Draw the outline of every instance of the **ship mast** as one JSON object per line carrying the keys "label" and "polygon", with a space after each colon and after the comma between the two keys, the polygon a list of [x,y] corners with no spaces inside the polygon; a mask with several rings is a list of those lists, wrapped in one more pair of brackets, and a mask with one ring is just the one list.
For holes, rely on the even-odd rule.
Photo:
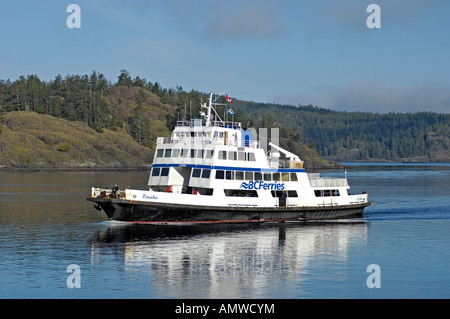
{"label": "ship mast", "polygon": [[205,112],[200,112],[200,115],[204,117],[205,119],[205,126],[211,126],[211,116],[213,110],[215,115],[214,115],[216,119],[215,121],[219,120],[223,125],[225,124],[215,109],[214,106],[221,105],[225,105],[227,104],[222,104],[216,103],[214,102],[218,99],[216,98],[213,102],[213,93],[210,93],[210,95],[208,105],[206,103],[202,103],[200,107],[208,109],[207,110],[207,114],[203,113]]}
{"label": "ship mast", "polygon": [[208,101],[208,106],[206,106],[206,103],[203,103],[202,107],[203,107],[207,108],[206,121],[206,126],[210,126],[211,122],[211,109],[213,108],[212,103],[212,101],[213,93],[210,93],[209,102]]}

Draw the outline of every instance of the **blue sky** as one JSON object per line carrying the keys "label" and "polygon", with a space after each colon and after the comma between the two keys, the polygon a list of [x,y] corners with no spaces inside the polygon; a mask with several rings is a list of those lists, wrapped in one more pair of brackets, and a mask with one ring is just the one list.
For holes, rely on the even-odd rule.
{"label": "blue sky", "polygon": [[[51,80],[58,74],[89,74],[94,70],[103,74],[112,81],[116,81],[121,69],[127,69],[133,78],[139,76],[153,82],[157,81],[164,87],[182,86],[186,90],[221,93],[226,90],[230,96],[238,99],[299,105],[311,104],[333,109],[350,111],[397,112],[432,111],[450,113],[450,2],[443,0],[318,0],[314,1],[236,0],[77,0],[5,1],[0,2],[0,79],[16,79],[21,75],[36,74],[43,80]],[[381,29],[369,29],[366,24],[367,5],[377,3],[381,9]],[[81,29],[69,29],[65,23],[69,15],[65,10],[73,2],[81,7]]]}

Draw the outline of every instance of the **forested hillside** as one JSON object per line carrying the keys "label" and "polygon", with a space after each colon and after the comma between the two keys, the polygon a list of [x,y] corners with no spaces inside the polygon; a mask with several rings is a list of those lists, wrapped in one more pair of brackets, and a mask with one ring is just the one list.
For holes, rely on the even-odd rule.
{"label": "forested hillside", "polygon": [[[18,116],[17,111],[58,118],[67,121],[59,124],[71,130],[69,122],[81,123],[95,133],[97,138],[111,138],[108,134],[118,133],[130,136],[134,142],[151,152],[143,151],[148,162],[155,145],[156,136],[169,136],[177,121],[197,117],[201,100],[206,101],[208,95],[194,90],[187,92],[180,86],[173,88],[164,88],[157,82],[152,83],[138,76],[133,78],[123,69],[114,84],[100,73],[93,72],[89,75],[58,75],[51,81],[41,81],[37,75],[22,76],[16,80],[0,80],[0,148],[3,165],[26,165],[18,160],[11,164],[11,158],[21,158],[16,155],[31,145],[15,124]],[[333,166],[320,156],[337,161],[366,160],[396,160],[450,162],[450,115],[433,113],[387,114],[338,112],[311,106],[294,106],[257,103],[234,99],[233,109],[236,114],[234,120],[242,122],[244,127],[265,128],[280,127],[280,145],[300,155],[309,167]],[[63,137],[47,144],[50,164],[54,157],[63,158],[58,148],[65,142]],[[28,132],[45,143],[45,128],[34,125],[34,132],[28,127]],[[33,122],[46,123],[50,118],[32,117]],[[120,165],[130,164],[134,160],[123,158]],[[96,163],[107,163],[108,159],[96,159]],[[17,143],[21,145],[21,149],[17,151]],[[30,152],[28,158],[32,158],[34,153]],[[70,153],[65,153],[67,162]],[[74,165],[83,161],[73,161]],[[137,166],[143,161],[135,161]],[[73,147],[70,152],[77,153]],[[98,141],[92,143],[98,146]]]}
{"label": "forested hillside", "polygon": [[71,169],[80,168],[140,168],[150,163],[153,157],[153,150],[137,143],[122,127],[114,130],[104,129],[101,133],[83,123],[76,121],[71,121],[51,116],[29,112],[12,111],[3,116],[2,132],[0,134],[0,168],[67,168]]}
{"label": "forested hillside", "polygon": [[426,112],[401,114],[395,113],[384,114],[355,112],[339,112],[311,106],[293,106],[257,103],[242,101],[235,101],[236,106],[248,118],[261,118],[270,123],[277,122],[283,127],[285,132],[301,140],[312,148],[316,148],[322,156],[331,160],[344,161],[403,161],[432,162],[450,162],[450,114],[441,114]]}
{"label": "forested hillside", "polygon": [[[6,80],[0,80],[0,167],[61,167],[65,168],[90,167],[137,167],[151,163],[157,136],[168,136],[178,120],[198,117],[201,100],[206,101],[207,95],[194,90],[187,92],[179,86],[175,88],[161,88],[158,82],[152,83],[138,77],[132,79],[126,70],[122,70],[116,83],[110,83],[103,75],[96,72],[81,76],[77,75],[57,76],[52,81],[42,81],[35,75],[23,76],[13,82]],[[321,158],[316,150],[311,149],[302,144],[300,140],[288,139],[281,137],[282,145],[288,145],[302,157],[306,167],[338,167],[338,164]],[[256,119],[257,128],[265,122]]]}

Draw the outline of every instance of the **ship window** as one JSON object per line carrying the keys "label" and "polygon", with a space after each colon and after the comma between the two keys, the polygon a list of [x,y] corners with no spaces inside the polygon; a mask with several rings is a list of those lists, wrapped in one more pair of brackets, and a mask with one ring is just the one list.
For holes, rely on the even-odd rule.
{"label": "ship window", "polygon": [[163,157],[164,149],[158,149],[157,152],[157,156],[158,158],[162,158]]}
{"label": "ship window", "polygon": [[201,169],[194,169],[192,175],[193,178],[199,178],[201,174]]}
{"label": "ship window", "polygon": [[181,157],[187,157],[189,152],[188,149],[182,149],[181,152]]}
{"label": "ship window", "polygon": [[258,197],[258,194],[256,190],[240,190],[228,189],[224,189],[224,192],[226,196],[237,197]]}
{"label": "ship window", "polygon": [[245,153],[243,152],[238,152],[238,160],[241,161],[245,161]]}
{"label": "ship window", "polygon": [[298,197],[297,191],[293,190],[288,190],[287,193],[288,197]]}
{"label": "ship window", "polygon": [[340,196],[340,194],[339,190],[335,189],[331,190],[315,190],[314,192],[316,197],[320,197],[325,196],[327,197],[332,196]]}
{"label": "ship window", "polygon": [[215,178],[218,179],[224,179],[224,171],[222,170],[218,170],[217,169]]}
{"label": "ship window", "polygon": [[227,151],[219,151],[219,159],[225,160],[227,159],[226,152]]}
{"label": "ship window", "polygon": [[228,153],[228,159],[231,160],[237,160],[237,152],[235,151],[231,151],[229,152]]}
{"label": "ship window", "polygon": [[255,154],[253,153],[248,153],[248,161],[256,161]]}
{"label": "ship window", "polygon": [[273,176],[273,181],[281,181],[280,177],[281,177],[280,173],[274,173]]}
{"label": "ship window", "polygon": [[234,178],[234,172],[232,171],[226,171],[226,179],[229,180],[233,180]]}
{"label": "ship window", "polygon": [[161,176],[168,176],[169,172],[169,168],[162,168],[161,171]]}
{"label": "ship window", "polygon": [[245,180],[253,180],[253,172],[245,172]]}
{"label": "ship window", "polygon": [[179,157],[180,155],[180,149],[174,149],[172,153],[172,157]]}
{"label": "ship window", "polygon": [[255,172],[254,177],[255,175],[254,179],[257,181],[261,181],[262,179],[262,173],[258,172]]}
{"label": "ship window", "polygon": [[241,171],[237,171],[235,174],[236,181],[237,180],[244,180],[244,172]]}
{"label": "ship window", "polygon": [[286,197],[290,197],[290,198],[294,197],[298,197],[297,191],[296,190],[280,191],[275,191],[273,190],[271,191],[272,197],[279,197],[277,198]]}
{"label": "ship window", "polygon": [[282,181],[289,181],[289,173],[282,173]]}
{"label": "ship window", "polygon": [[224,136],[224,132],[219,132],[219,138],[223,138]]}
{"label": "ship window", "polygon": [[209,179],[210,177],[211,170],[207,169],[204,169],[202,172],[202,173],[201,177],[204,178]]}
{"label": "ship window", "polygon": [[190,152],[190,158],[194,158],[195,156],[196,150],[195,149],[191,149]]}
{"label": "ship window", "polygon": [[298,181],[297,176],[297,174],[295,173],[290,173],[290,180],[293,181]]}
{"label": "ship window", "polygon": [[172,150],[170,149],[166,149],[165,152],[164,157],[166,158],[171,157]]}
{"label": "ship window", "polygon": [[203,158],[204,156],[204,150],[203,149],[199,149],[197,152],[197,158]]}
{"label": "ship window", "polygon": [[201,195],[209,195],[209,196],[213,195],[214,190],[211,188],[200,188],[199,190]]}
{"label": "ship window", "polygon": [[152,176],[159,176],[160,174],[160,168],[153,168],[152,171]]}
{"label": "ship window", "polygon": [[206,158],[212,158],[214,154],[214,150],[207,150],[206,154]]}
{"label": "ship window", "polygon": [[276,197],[281,198],[283,195],[283,197],[286,196],[286,192],[284,191],[277,191],[273,190],[271,191],[272,197]]}
{"label": "ship window", "polygon": [[264,181],[271,181],[272,179],[272,174],[270,173],[264,173]]}

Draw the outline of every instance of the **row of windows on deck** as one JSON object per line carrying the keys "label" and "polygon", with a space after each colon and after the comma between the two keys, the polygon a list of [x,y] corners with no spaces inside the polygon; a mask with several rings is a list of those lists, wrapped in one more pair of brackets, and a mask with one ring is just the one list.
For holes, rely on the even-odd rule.
{"label": "row of windows on deck", "polygon": [[[158,149],[156,156],[158,158],[176,158],[181,157],[188,158],[186,157],[195,158],[204,158],[209,159],[213,158],[214,154],[214,150],[194,149]],[[218,159],[226,160],[251,161],[256,161],[255,154],[251,152],[229,151],[219,151]]]}
{"label": "row of windows on deck", "polygon": [[[175,137],[211,137],[211,132],[203,131],[193,132],[195,131],[178,131],[174,132]],[[214,131],[213,133],[213,137],[218,138],[223,138],[226,136],[223,131]],[[235,136],[234,132],[232,135]]]}
{"label": "row of windows on deck", "polygon": [[[226,196],[233,197],[258,197],[258,194],[256,190],[227,189],[223,189]],[[298,197],[297,191],[295,190],[276,191],[272,190],[271,193],[272,197],[286,197],[293,198]]]}
{"label": "row of windows on deck", "polygon": [[[243,180],[268,181],[298,181],[296,173],[290,173],[286,172],[280,173],[271,173],[253,172],[233,171],[225,170],[227,171],[222,170],[218,170],[217,169],[215,179],[238,180]],[[200,170],[195,168],[192,176],[195,177],[194,174],[195,170]]]}
{"label": "row of windows on deck", "polygon": [[340,193],[338,189],[332,189],[330,190],[315,190],[314,192],[316,197],[325,197],[336,196],[340,196]]}
{"label": "row of windows on deck", "polygon": [[[286,172],[278,173],[247,172],[240,171],[224,170],[217,170],[215,176],[216,179],[237,180],[242,180],[269,181],[298,181],[296,173],[290,173]],[[209,179],[211,174],[211,169],[199,169],[197,168],[192,170],[192,178],[202,178]],[[152,168],[151,176],[168,176],[169,168]]]}

